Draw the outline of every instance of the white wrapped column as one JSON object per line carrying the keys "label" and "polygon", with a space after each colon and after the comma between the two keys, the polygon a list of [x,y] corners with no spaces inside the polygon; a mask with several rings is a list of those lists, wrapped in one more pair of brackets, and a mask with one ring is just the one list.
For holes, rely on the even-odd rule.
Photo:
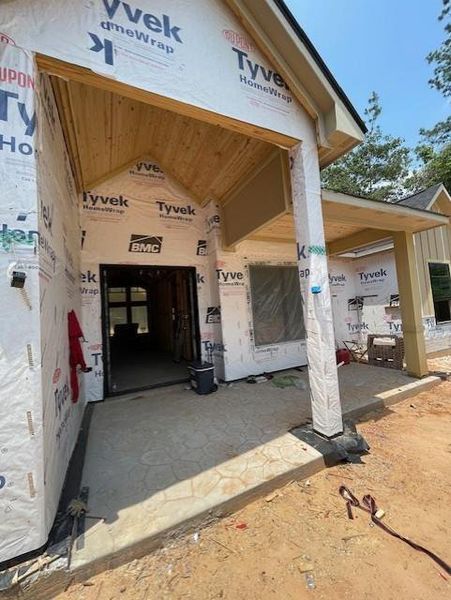
{"label": "white wrapped column", "polygon": [[298,145],[290,151],[290,165],[293,211],[296,236],[298,265],[305,323],[309,378],[311,394],[313,429],[323,435],[330,437],[342,432],[342,418],[335,353],[335,344],[332,311],[329,287],[328,266],[325,243],[321,201],[320,177],[316,145],[303,144]]}

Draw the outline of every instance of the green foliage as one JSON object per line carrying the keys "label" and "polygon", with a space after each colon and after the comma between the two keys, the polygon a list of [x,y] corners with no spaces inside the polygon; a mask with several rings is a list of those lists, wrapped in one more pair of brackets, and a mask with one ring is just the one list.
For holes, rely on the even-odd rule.
{"label": "green foliage", "polygon": [[368,106],[365,112],[368,130],[365,140],[355,149],[325,169],[322,173],[322,183],[325,188],[340,192],[368,197],[378,200],[393,200],[404,196],[404,182],[409,172],[410,160],[408,148],[404,146],[404,139],[383,134],[378,123],[378,119],[382,111],[378,96],[374,91],[369,99]]}
{"label": "green foliage", "polygon": [[422,144],[429,144],[434,147],[438,148],[446,145],[451,143],[451,115],[444,121],[438,122],[434,127],[428,130],[421,128],[419,132],[423,139]]}
{"label": "green foliage", "polygon": [[428,62],[435,65],[433,77],[429,81],[430,86],[438,90],[446,97],[451,97],[451,43],[450,0],[443,0],[443,8],[439,18],[440,21],[445,21],[446,23],[444,28],[447,35],[441,46],[436,50],[429,53],[427,57]]}
{"label": "green foliage", "polygon": [[418,191],[439,183],[443,183],[448,190],[451,190],[451,143],[439,150],[434,150],[432,146],[423,145],[417,146],[416,153],[422,162],[422,166],[416,171],[413,174],[405,184],[413,192]]}
{"label": "green foliage", "polygon": [[[407,186],[413,191],[417,191],[438,183],[443,183],[451,192],[451,115],[446,120],[439,122],[430,130],[420,129],[421,142],[414,151],[420,163],[419,169],[414,172],[407,182]],[[445,28],[446,37],[439,49],[430,53],[427,57],[428,63],[435,64],[433,77],[429,82],[430,86],[441,92],[445,98],[451,97],[451,43],[450,0],[443,0],[443,8],[438,20],[446,21]]]}

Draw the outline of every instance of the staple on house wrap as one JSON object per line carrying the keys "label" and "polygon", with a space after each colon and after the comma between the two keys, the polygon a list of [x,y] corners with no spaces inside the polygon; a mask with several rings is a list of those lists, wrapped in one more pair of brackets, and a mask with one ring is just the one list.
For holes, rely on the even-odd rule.
{"label": "staple on house wrap", "polygon": [[36,495],[36,489],[35,487],[34,480],[32,472],[29,472],[27,475],[28,484],[29,488],[29,492],[30,498],[34,498]]}
{"label": "staple on house wrap", "polygon": [[34,364],[33,355],[32,346],[29,342],[27,345],[27,353],[28,363],[30,368],[34,368],[35,365]]}
{"label": "staple on house wrap", "polygon": [[25,288],[20,288],[20,293],[23,300],[27,307],[31,312],[32,309],[32,305],[29,298],[27,291]]}
{"label": "staple on house wrap", "polygon": [[32,415],[31,411],[27,411],[26,415],[27,417],[27,422],[30,435],[30,436],[34,436],[35,434],[33,422]]}

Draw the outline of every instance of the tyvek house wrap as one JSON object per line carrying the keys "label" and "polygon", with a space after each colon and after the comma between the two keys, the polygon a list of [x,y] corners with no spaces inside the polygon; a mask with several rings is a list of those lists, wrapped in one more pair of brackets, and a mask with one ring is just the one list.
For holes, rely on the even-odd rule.
{"label": "tyvek house wrap", "polygon": [[215,204],[205,209],[199,206],[179,185],[166,175],[156,162],[149,159],[142,159],[134,166],[92,190],[85,191],[80,199],[82,235],[82,322],[88,345],[88,361],[93,368],[92,372],[86,375],[86,388],[89,401],[103,399],[103,382],[100,273],[100,264],[121,264],[159,266],[188,266],[196,268],[196,276],[202,356],[214,359],[218,377],[222,377],[221,326],[217,319],[211,319],[212,309],[217,306],[217,298],[214,294],[214,246],[212,260],[209,254],[211,228],[207,222],[214,224],[220,221]]}
{"label": "tyvek house wrap", "polygon": [[[71,175],[52,93],[44,75],[38,82],[31,55],[9,44],[0,44],[0,65],[6,75],[0,86],[0,178],[2,182],[0,201],[0,273],[2,284],[2,309],[0,313],[0,490],[0,562],[35,549],[44,544],[53,521],[68,461],[76,439],[84,402],[73,406],[66,386],[68,371],[67,311],[72,308],[79,310],[78,254],[79,250],[78,214]],[[10,277],[13,270],[26,272],[25,287],[21,290],[10,286]]]}
{"label": "tyvek house wrap", "polygon": [[343,341],[358,341],[366,344],[366,338],[369,333],[384,334],[402,334],[402,325],[399,302],[396,268],[394,258],[391,252],[383,252],[356,259],[334,259],[329,261],[329,268],[334,318],[335,337],[339,346],[343,348]]}
{"label": "tyvek house wrap", "polygon": [[41,378],[43,410],[44,474],[45,496],[45,529],[49,532],[54,519],[69,460],[77,438],[85,403],[83,373],[78,375],[81,392],[77,402],[73,402],[70,384],[68,313],[73,310],[81,320],[80,271],[80,234],[78,200],[58,113],[48,76],[41,74],[38,80],[38,143],[37,166],[39,227],[40,245],[39,249],[41,360]]}
{"label": "tyvek house wrap", "polygon": [[127,2],[116,0],[92,0],[88,1],[58,0],[13,0],[2,4],[0,19],[0,33],[6,34],[18,45],[37,52],[85,67],[124,83],[246,122],[302,139],[304,127],[311,120],[294,98],[283,79],[258,49],[224,1],[220,0],[139,0]]}
{"label": "tyvek house wrap", "polygon": [[[317,170],[316,145],[310,143],[313,129],[310,118],[295,100],[283,81],[256,47],[224,2],[217,0],[198,0],[194,11],[193,3],[183,0],[170,2],[143,0],[136,4],[109,1],[73,2],[69,0],[13,0],[3,5],[0,14],[0,45],[18,46],[88,68],[125,83],[199,107],[308,141],[315,160],[304,162],[308,189],[313,180],[313,194],[308,194],[306,205],[296,195],[298,239],[307,239],[309,225],[323,226],[314,209],[321,207],[316,184]],[[32,308],[21,322],[31,340],[31,352],[25,362],[21,345],[17,347],[17,358],[24,397],[17,405],[19,413],[28,402],[35,403],[43,392],[41,415],[32,413],[32,423],[21,429],[20,450],[29,454],[20,462],[20,493],[16,502],[25,512],[33,510],[36,518],[26,520],[27,540],[20,538],[20,531],[25,531],[21,520],[18,538],[10,534],[10,524],[1,543],[6,550],[0,559],[24,552],[44,542],[51,517],[81,414],[82,402],[76,407],[69,407],[64,386],[67,375],[66,366],[59,366],[64,357],[60,351],[55,354],[43,335],[43,376],[32,369],[40,366],[40,341],[38,318],[35,307],[37,274],[29,277],[27,288]],[[41,248],[39,262],[45,275],[40,288],[44,319],[48,319],[58,339],[62,339],[63,319],[58,308],[45,307],[46,298],[65,298],[65,309],[78,306],[77,294],[72,283],[72,273],[77,270],[76,254],[73,250],[73,233],[63,225],[78,222],[69,201],[65,207],[66,218],[60,229],[56,224],[59,212],[55,209],[55,237],[47,230],[44,212],[38,220],[38,210],[34,158],[29,158],[32,174],[25,183],[15,169],[22,160],[11,162],[9,153],[1,167],[10,179],[10,198],[0,200],[15,208],[22,202],[33,207],[29,213],[30,223],[40,227],[37,246]],[[216,243],[216,252],[204,260],[210,276],[205,292],[203,308],[215,307],[218,298],[224,297],[224,311],[232,310],[220,288],[217,293],[212,269],[235,272],[233,263],[239,256],[222,255]],[[228,365],[217,356],[218,374],[233,379],[243,363],[254,371],[261,365],[261,355],[252,347],[249,327],[242,326],[243,333],[233,339],[240,347],[242,360]],[[319,351],[318,340],[312,339],[317,351],[310,354],[311,362],[321,358],[321,367],[314,372],[331,384],[336,408],[336,386],[331,359],[332,343],[328,328],[322,342],[327,345],[326,352]],[[204,329],[202,342],[214,341],[216,353],[227,353],[227,342],[222,338],[219,325],[210,323],[200,315]],[[90,270],[89,256],[83,286],[96,292],[99,258],[94,259]],[[102,377],[101,368],[97,368],[86,383],[92,399],[98,398]],[[320,326],[329,326],[328,289],[323,285],[325,315],[318,315]],[[87,331],[91,353],[98,352],[101,341],[96,333]],[[27,456],[33,457],[34,470],[23,471]],[[289,364],[294,358],[282,352],[279,365]],[[33,477],[33,471],[45,473],[45,491],[41,479]],[[69,180],[57,175],[58,192]],[[98,310],[98,294],[88,312]],[[48,458],[43,456],[43,424]],[[50,389],[53,394],[53,414],[47,396]],[[206,228],[203,233],[207,240],[216,235]],[[53,197],[54,189],[44,190],[42,196]],[[239,293],[246,302],[246,281]],[[126,244],[131,241],[121,236],[116,243]],[[315,325],[315,311],[306,315]],[[43,118],[57,119],[51,110]],[[56,162],[55,172],[66,168]],[[23,135],[23,120],[16,123]],[[15,314],[15,301],[7,314]],[[320,259],[321,281],[325,270]],[[59,266],[64,262],[64,281]],[[27,253],[27,259],[31,265],[33,254]],[[41,151],[46,154],[50,149],[42,145]],[[110,261],[124,260],[119,254]],[[298,345],[301,356],[306,346]],[[50,508],[44,518],[44,504]],[[27,385],[32,387],[27,401]],[[66,238],[65,245],[61,239],[61,230]],[[10,361],[5,369],[10,376]],[[7,489],[11,501],[6,482],[0,493]],[[14,348],[17,340],[6,347]],[[325,358],[329,367],[324,371]],[[22,195],[27,185],[29,193]],[[326,411],[327,402],[320,406]],[[16,242],[15,247],[27,245]]]}
{"label": "tyvek house wrap", "polygon": [[[354,259],[334,259],[329,261],[330,282],[332,295],[335,335],[338,344],[343,347],[343,340],[366,343],[367,334],[387,334],[402,335],[403,330],[400,304],[402,300],[399,296],[395,258],[393,251],[385,251]],[[423,325],[427,352],[431,352],[449,349],[451,345],[451,326],[447,323],[437,323],[435,315],[423,314]]]}
{"label": "tyvek house wrap", "polygon": [[[91,401],[101,400],[104,396],[104,382],[101,314],[100,264],[128,264],[148,266],[175,266],[194,267],[196,271],[200,343],[203,360],[213,360],[217,377],[221,379],[234,380],[254,374],[306,364],[305,339],[278,344],[255,345],[253,325],[250,297],[249,264],[296,265],[294,245],[284,244],[270,246],[260,242],[245,242],[234,253],[222,251],[221,232],[221,219],[218,206],[212,201],[203,208],[151,159],[144,159],[94,189],[85,191],[80,199],[82,238],[82,321],[87,344],[87,360],[93,371],[85,375],[87,399]],[[138,238],[142,243],[133,243]]]}

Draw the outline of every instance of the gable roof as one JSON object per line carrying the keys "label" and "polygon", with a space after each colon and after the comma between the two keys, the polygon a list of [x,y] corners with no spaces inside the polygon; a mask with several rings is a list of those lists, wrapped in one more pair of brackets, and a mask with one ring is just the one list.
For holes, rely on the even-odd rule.
{"label": "gable roof", "polygon": [[393,203],[413,208],[425,210],[429,210],[437,199],[440,194],[444,192],[450,202],[451,199],[445,187],[442,183],[439,183],[426,189],[395,202]]}
{"label": "gable roof", "polygon": [[313,59],[323,74],[352,116],[363,133],[368,132],[367,127],[348,97],[342,88],[339,84],[310,39],[302,28],[297,20],[287,6],[284,0],[273,0],[289,24],[301,41],[306,47],[310,53]]}

